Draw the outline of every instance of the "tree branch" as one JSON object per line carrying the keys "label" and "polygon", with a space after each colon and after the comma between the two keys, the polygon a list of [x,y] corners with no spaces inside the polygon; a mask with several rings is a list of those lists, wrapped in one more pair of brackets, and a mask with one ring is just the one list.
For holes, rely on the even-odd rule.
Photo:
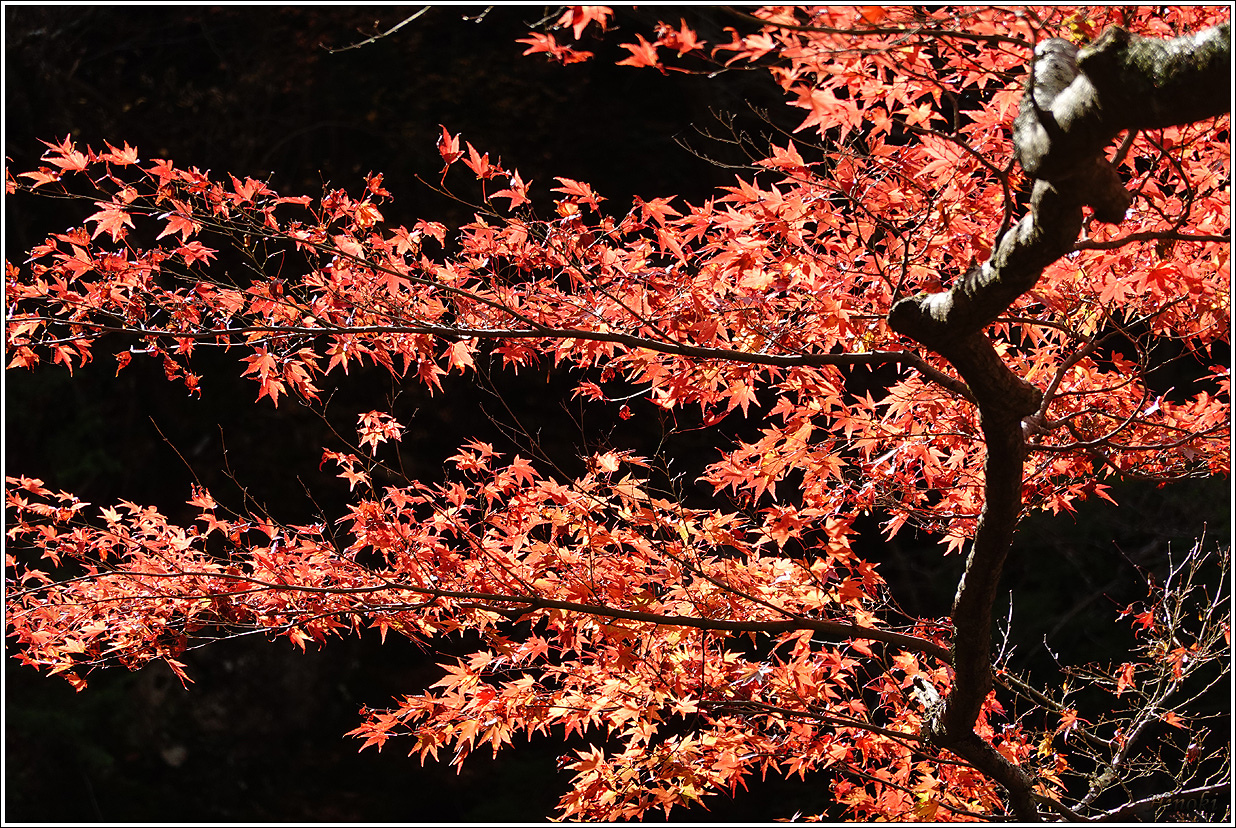
{"label": "tree branch", "polygon": [[[973,395],[964,383],[932,366],[919,354],[909,351],[875,351],[863,353],[825,354],[770,354],[700,346],[654,339],[612,331],[592,331],[580,328],[533,327],[529,328],[473,328],[427,324],[340,327],[276,326],[244,326],[188,331],[161,330],[74,320],[71,326],[88,328],[100,334],[107,333],[144,337],[167,337],[179,339],[207,340],[246,334],[258,334],[314,336],[343,336],[369,334],[420,334],[452,339],[474,338],[491,340],[510,339],[570,339],[621,344],[632,348],[679,356],[775,367],[868,366],[907,365],[958,396],[973,401]],[[55,317],[21,316],[21,320],[55,322],[64,321]],[[33,345],[50,343],[37,341]]]}
{"label": "tree branch", "polygon": [[[1029,211],[1000,241],[990,260],[971,270],[946,292],[919,295],[896,302],[888,316],[890,327],[944,356],[955,366],[977,401],[987,450],[983,509],[953,606],[953,664],[956,677],[949,695],[929,718],[927,726],[935,742],[959,754],[1006,787],[1019,820],[1039,820],[1029,777],[973,733],[973,725],[993,682],[990,663],[992,609],[1001,572],[1021,510],[1022,467],[1027,453],[1020,420],[1038,410],[1043,394],[1007,368],[981,330],[1036,284],[1045,267],[1073,250],[1082,227],[1082,206],[1091,205],[1098,219],[1111,224],[1122,220],[1130,198],[1102,152],[1107,143],[1124,129],[1189,122],[1226,112],[1230,104],[1230,38],[1227,25],[1198,34],[1158,44],[1113,29],[1081,53],[1068,41],[1053,39],[1039,44],[1013,134],[1018,160],[1035,181]],[[1131,87],[1153,98],[1153,116],[1142,112],[1122,89]],[[1178,104],[1159,90],[1181,84],[1202,84]],[[1202,52],[1191,61],[1191,49]]]}
{"label": "tree branch", "polygon": [[515,611],[500,606],[486,607],[487,611],[518,617],[535,610],[556,609],[590,616],[704,630],[731,632],[753,632],[773,634],[808,630],[844,640],[862,639],[880,641],[936,658],[947,664],[951,658],[949,651],[931,641],[907,634],[849,623],[801,617],[780,621],[750,621],[664,614],[544,598],[534,595],[504,594],[437,588],[392,582],[355,587],[306,585],[277,583],[239,574],[219,571],[140,572],[121,570],[109,570],[95,574],[11,593],[8,597],[12,600],[72,581],[86,582],[112,577],[185,579],[191,577],[216,578],[255,585],[263,591],[326,594],[361,594],[387,592],[407,592],[428,597],[498,604],[517,604],[527,609]]}
{"label": "tree branch", "polygon": [[420,10],[407,17],[386,31],[372,36],[362,41],[346,46],[338,48],[326,48],[331,54],[358,48],[368,45],[388,36],[399,30],[404,26],[420,17],[429,10],[432,6],[425,6]]}
{"label": "tree branch", "polygon": [[1122,806],[1097,817],[1098,821],[1110,822],[1115,821],[1126,821],[1141,811],[1185,800],[1200,799],[1210,796],[1215,796],[1217,805],[1217,795],[1225,791],[1230,791],[1230,781],[1221,783],[1152,796]]}

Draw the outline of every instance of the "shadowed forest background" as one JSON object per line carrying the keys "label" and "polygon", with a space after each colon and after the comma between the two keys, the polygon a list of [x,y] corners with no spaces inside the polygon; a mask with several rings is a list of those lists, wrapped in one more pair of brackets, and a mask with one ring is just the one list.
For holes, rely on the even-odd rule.
{"label": "shadowed forest background", "polygon": [[[534,180],[541,211],[554,175],[587,181],[621,214],[634,196],[677,195],[698,204],[717,186],[731,183],[741,156],[728,124],[755,137],[796,125],[793,112],[778,122],[781,95],[764,73],[733,71],[711,78],[618,68],[616,39],[586,45],[598,59],[566,68],[529,56],[515,40],[553,8],[435,8],[394,34],[362,48],[331,53],[397,23],[410,9],[282,8],[7,7],[5,154],[14,168],[33,169],[46,141],[71,136],[92,146],[127,141],[149,158],[267,180],[281,193],[319,194],[327,184],[358,191],[367,172],[382,172],[395,201],[382,209],[392,225],[426,218],[454,227],[472,218],[467,207],[438,196],[416,178],[437,181],[440,124]],[[357,710],[424,687],[439,678],[434,656],[403,640],[380,644],[376,635],[338,641],[308,655],[254,636],[186,654],[194,684],[187,692],[166,668],[95,675],[84,693],[6,661],[6,815],[13,821],[532,821],[550,814],[566,780],[554,770],[564,744],[546,739],[493,761],[479,754],[458,774],[444,764],[421,767],[393,742],[381,755],[341,735],[358,723]],[[430,398],[420,387],[397,388],[378,370],[352,377],[331,399],[326,423],[303,407],[252,406],[253,384],[227,371],[207,371],[201,399],[189,398],[154,365],[135,364],[116,379],[109,359],[98,359],[72,377],[58,369],[6,374],[5,472],[28,474],[99,505],[123,497],[177,517],[195,477],[221,500],[247,497],[293,522],[328,507],[321,497],[347,494],[343,483],[316,465],[332,424],[347,427],[377,399],[390,399],[409,427],[402,458],[409,476],[431,480],[460,441],[474,435],[510,451],[505,435],[522,428],[550,455],[569,463],[593,436],[650,456],[676,428],[668,461],[689,480],[707,463],[716,433],[692,435],[693,422],[638,417],[626,422],[559,407],[556,377],[507,377],[494,366],[487,389],[459,376],[444,377],[444,392]],[[1223,542],[1230,536],[1227,481],[1207,481],[1164,489],[1130,484],[1112,489],[1121,509],[1102,502],[1080,504],[1076,520],[1031,518],[1024,524],[1004,578],[1019,587],[1014,613],[1039,625],[1042,645],[1019,655],[1027,669],[1061,651],[1075,663],[1123,647],[1128,631],[1109,624],[1111,609],[1143,596],[1127,593],[1129,568],[1157,566],[1169,545],[1182,554],[1199,533]],[[962,560],[943,557],[933,539],[883,544],[874,518],[862,552],[877,560],[905,610],[938,616],[947,614]],[[810,784],[770,782],[673,817],[748,822],[825,806]],[[6,208],[6,256],[13,258],[68,221],[25,202]],[[681,11],[705,40],[716,41],[729,21],[721,10],[693,7]],[[676,20],[675,9],[618,10],[619,31],[647,31],[657,19]]]}

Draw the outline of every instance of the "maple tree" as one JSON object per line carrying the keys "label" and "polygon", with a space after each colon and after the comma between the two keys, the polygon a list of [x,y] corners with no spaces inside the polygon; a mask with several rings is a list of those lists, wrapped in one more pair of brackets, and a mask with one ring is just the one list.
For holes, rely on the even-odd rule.
{"label": "maple tree", "polygon": [[[367,364],[438,393],[447,374],[547,366],[572,379],[572,397],[628,420],[659,410],[720,436],[702,500],[653,457],[609,445],[564,468],[536,452],[472,440],[457,448],[444,481],[406,479],[397,452],[406,426],[388,410],[370,410],[320,456],[352,493],[344,512],[302,525],[192,489],[196,521],[180,526],[153,507],[124,501],[100,508],[25,475],[7,479],[6,619],[18,659],[83,687],[95,667],[163,662],[188,682],[182,654],[212,639],[260,629],[304,647],[362,628],[427,642],[467,633],[474,645],[434,686],[364,715],[354,734],[368,747],[405,739],[421,761],[509,746],[517,734],[583,735],[593,743],[562,760],[575,776],[560,805],[564,818],[628,819],[735,791],[753,775],[825,772],[839,812],[856,819],[1114,819],[1228,791],[1230,745],[1215,746],[1216,722],[1189,705],[1230,685],[1225,552],[1200,543],[1119,615],[1138,631],[1136,649],[1038,683],[1009,669],[992,646],[997,587],[1019,520],[1033,511],[1066,512],[1124,478],[1169,482],[1229,471],[1230,36],[1224,9],[954,9],[777,7],[734,15],[729,42],[707,42],[682,20],[635,36],[621,65],[696,72],[767,71],[804,116],[794,131],[755,145],[749,171],[700,205],[662,194],[617,211],[587,183],[563,177],[541,187],[443,125],[438,145],[444,168],[427,183],[471,204],[475,219],[455,232],[430,219],[390,228],[390,194],[375,172],[358,192],[286,197],[256,178],[220,177],[120,146],[51,141],[38,169],[6,174],[7,192],[82,200],[81,223],[6,261],[7,367],[80,366],[117,338],[117,373],[137,358],[159,360],[169,380],[201,394],[195,350],[233,351],[261,406],[296,402],[325,409],[325,381]],[[911,617],[854,538],[865,515],[878,515],[886,537],[917,530],[967,560],[949,618]],[[520,41],[529,53],[570,65],[595,57],[580,42],[610,27],[610,8],[574,7]],[[1165,358],[1193,362],[1192,388],[1160,388],[1151,375]],[[894,381],[872,383],[873,368],[895,369]],[[724,426],[750,423],[724,446]]]}

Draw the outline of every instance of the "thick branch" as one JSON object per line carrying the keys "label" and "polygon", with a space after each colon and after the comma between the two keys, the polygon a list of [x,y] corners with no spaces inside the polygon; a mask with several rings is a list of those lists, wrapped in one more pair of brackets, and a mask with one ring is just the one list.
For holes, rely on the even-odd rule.
{"label": "thick branch", "polygon": [[1020,419],[1035,412],[1043,395],[1004,365],[981,330],[1037,283],[1045,267],[1073,250],[1082,226],[1082,208],[1089,205],[1102,222],[1119,223],[1130,199],[1102,150],[1122,130],[1191,122],[1226,112],[1230,106],[1230,33],[1226,25],[1191,36],[1163,42],[1136,38],[1117,28],[1080,52],[1066,40],[1054,39],[1039,44],[1014,131],[1017,159],[1035,180],[1029,212],[999,240],[991,259],[967,273],[946,292],[909,297],[896,303],[889,313],[890,327],[950,360],[978,402],[986,449],[984,507],[953,606],[953,688],[926,726],[934,742],[962,756],[1005,786],[1018,819],[1038,820],[1029,777],[975,735],[972,726],[993,683],[990,664],[991,607],[1021,509],[1022,467],[1026,452]]}
{"label": "thick branch", "polygon": [[1083,205],[1093,207],[1097,219],[1112,224],[1122,220],[1129,198],[1102,151],[1120,131],[1189,123],[1230,111],[1230,24],[1165,41],[1136,37],[1117,27],[1082,50],[1059,38],[1042,42],[1036,49],[1029,85],[1013,129],[1017,159],[1035,181],[1029,213],[1001,239],[991,259],[959,279],[948,292],[904,298],[893,307],[888,320],[894,329],[934,349],[931,341],[946,338],[961,339],[995,319],[1018,297],[1034,286],[1046,266],[1073,250],[1080,231]]}
{"label": "thick branch", "polygon": [[1090,45],[1080,50],[1060,38],[1038,44],[1032,82],[1038,86],[1021,107],[1014,130],[1017,158],[1027,173],[1036,178],[1057,181],[1070,177],[1079,169],[1089,166],[1119,132],[1128,129],[1147,129],[1184,124],[1224,114],[1230,110],[1231,91],[1230,23],[1170,40],[1143,39],[1115,26]]}
{"label": "thick branch", "polygon": [[959,755],[1007,788],[1015,815],[1022,820],[1038,819],[1029,776],[973,733],[974,722],[993,685],[990,661],[993,604],[1003,567],[1021,511],[1022,466],[1026,453],[1020,420],[1036,410],[1042,394],[1008,369],[986,337],[976,332],[964,341],[941,343],[941,353],[953,363],[979,400],[981,426],[987,450],[985,465],[985,500],[964,572],[957,589],[952,614],[954,629],[952,647],[954,678],[952,690],[927,723],[933,742]]}
{"label": "thick branch", "polygon": [[966,339],[1000,316],[1021,295],[1033,287],[1045,267],[1071,251],[1082,227],[1082,200],[1074,189],[1062,191],[1045,181],[1037,181],[1034,186],[1029,212],[1001,238],[991,258],[962,277],[946,292],[918,295],[899,300],[891,310],[888,318],[891,328],[942,354],[947,343]]}
{"label": "thick branch", "polygon": [[1230,22],[1200,32],[1166,40],[1136,36],[1119,27],[1112,28],[1078,54],[1078,66],[1093,84],[1102,105],[1097,111],[1092,101],[1086,116],[1120,129],[1154,129],[1202,120],[1229,112],[1231,103],[1231,75]]}

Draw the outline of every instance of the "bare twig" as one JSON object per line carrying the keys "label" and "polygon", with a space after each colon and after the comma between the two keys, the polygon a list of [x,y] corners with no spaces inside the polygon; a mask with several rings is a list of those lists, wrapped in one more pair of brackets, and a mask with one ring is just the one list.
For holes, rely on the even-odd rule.
{"label": "bare twig", "polygon": [[363,41],[346,46],[337,48],[324,47],[329,52],[333,54],[358,48],[371,44],[394,33],[409,23],[415,20],[421,16],[431,8],[431,6],[425,6],[418,11],[407,17],[386,31],[372,36]]}

